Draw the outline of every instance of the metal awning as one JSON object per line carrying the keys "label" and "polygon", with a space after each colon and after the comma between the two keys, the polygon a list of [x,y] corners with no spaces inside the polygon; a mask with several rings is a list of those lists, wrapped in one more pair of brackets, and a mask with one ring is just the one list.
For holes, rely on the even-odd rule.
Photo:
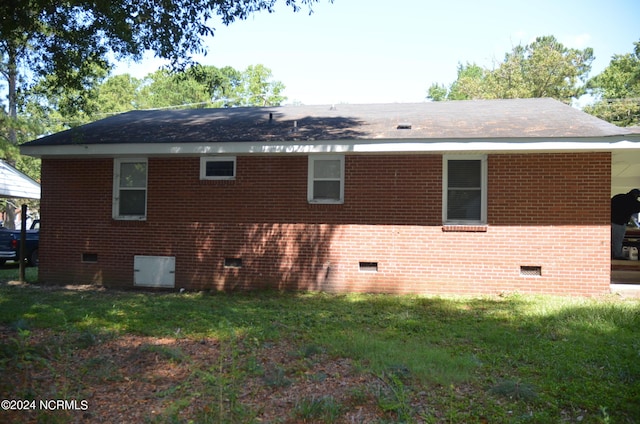
{"label": "metal awning", "polygon": [[41,193],[41,189],[40,184],[16,169],[3,160],[0,160],[0,197],[15,198],[19,198],[40,199]]}

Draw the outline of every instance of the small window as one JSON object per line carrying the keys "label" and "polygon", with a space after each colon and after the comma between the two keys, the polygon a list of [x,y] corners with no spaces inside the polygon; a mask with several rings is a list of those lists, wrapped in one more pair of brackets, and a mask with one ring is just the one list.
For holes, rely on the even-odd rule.
{"label": "small window", "polygon": [[448,224],[486,224],[487,175],[486,156],[455,156],[444,157],[443,176],[443,221]]}
{"label": "small window", "polygon": [[236,157],[221,156],[219,157],[201,157],[200,176],[200,180],[231,180],[236,178]]}
{"label": "small window", "polygon": [[344,199],[344,156],[328,156],[310,156],[308,167],[308,201],[311,203],[343,203]]}
{"label": "small window", "polygon": [[144,220],[146,217],[147,195],[147,159],[116,159],[114,162],[114,177],[113,218],[124,220]]}

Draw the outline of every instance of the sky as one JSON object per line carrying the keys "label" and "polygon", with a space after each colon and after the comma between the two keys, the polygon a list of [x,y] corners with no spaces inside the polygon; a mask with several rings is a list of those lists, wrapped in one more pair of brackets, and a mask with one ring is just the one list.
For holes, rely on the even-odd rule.
{"label": "sky", "polygon": [[[552,35],[568,48],[593,48],[595,57],[589,77],[604,71],[614,54],[625,54],[633,51],[635,41],[640,41],[640,0],[395,0],[391,1],[361,0],[321,0],[313,6],[313,14],[309,15],[306,8],[294,14],[281,0],[274,13],[261,12],[229,26],[215,25],[215,36],[206,41],[208,55],[195,57],[200,64],[220,67],[229,66],[242,71],[250,65],[262,64],[271,70],[274,79],[285,84],[286,104],[296,103],[311,104],[425,102],[428,88],[435,83],[449,85],[456,80],[458,64],[474,63],[486,68],[494,68],[514,46],[530,44],[538,36]],[[140,64],[120,63],[114,73],[128,73],[140,78],[157,69],[163,63],[149,55]]]}

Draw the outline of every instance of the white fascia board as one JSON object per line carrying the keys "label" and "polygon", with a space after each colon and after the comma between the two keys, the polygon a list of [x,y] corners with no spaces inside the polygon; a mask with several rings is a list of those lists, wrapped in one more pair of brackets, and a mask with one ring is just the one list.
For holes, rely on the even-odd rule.
{"label": "white fascia board", "polygon": [[606,151],[630,149],[635,150],[640,149],[640,137],[620,137],[579,138],[479,139],[397,140],[340,140],[321,143],[314,141],[307,142],[293,141],[271,142],[163,143],[86,144],[51,146],[21,146],[21,154],[39,157],[116,157],[139,156],[192,156],[234,154],[264,154],[268,155],[333,153],[384,154],[471,152],[505,153],[514,152]]}
{"label": "white fascia board", "polygon": [[38,157],[101,157],[156,156],[192,156],[234,154],[284,154],[335,153],[342,153],[350,151],[348,144],[335,144],[327,145],[295,142],[269,143],[254,142],[226,142],[224,143],[143,143],[109,144],[68,145],[56,146],[21,146],[21,153],[27,155]]}
{"label": "white fascia board", "polygon": [[428,149],[424,149],[419,143],[395,143],[364,145],[357,146],[352,152],[373,153],[409,153],[416,152],[467,153],[471,152],[504,153],[521,152],[519,153],[587,151],[608,151],[628,149],[636,150],[640,148],[640,140],[634,141],[625,140],[621,141],[548,140],[499,142],[482,140],[460,140],[456,141],[444,141],[431,144]]}

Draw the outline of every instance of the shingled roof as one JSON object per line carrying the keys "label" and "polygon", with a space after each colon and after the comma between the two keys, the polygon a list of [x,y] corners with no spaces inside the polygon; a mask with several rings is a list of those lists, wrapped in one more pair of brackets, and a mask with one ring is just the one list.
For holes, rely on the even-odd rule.
{"label": "shingled roof", "polygon": [[340,104],[332,106],[296,106],[247,108],[131,111],[32,141],[23,146],[59,146],[79,144],[167,143],[183,143],[204,142],[208,143],[302,141],[419,139],[424,140],[512,138],[557,138],[604,137],[630,134],[628,130],[608,123],[553,99],[516,99],[510,100],[456,101],[406,104],[376,104],[360,105]]}

